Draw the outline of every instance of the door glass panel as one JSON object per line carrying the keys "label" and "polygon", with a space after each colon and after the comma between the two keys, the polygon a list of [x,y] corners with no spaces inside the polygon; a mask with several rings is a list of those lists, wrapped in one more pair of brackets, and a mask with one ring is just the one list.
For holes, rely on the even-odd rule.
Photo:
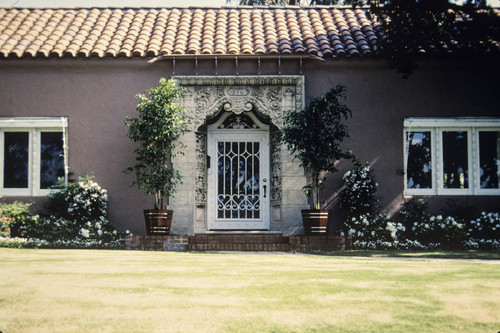
{"label": "door glass panel", "polygon": [[407,167],[407,189],[413,189],[432,188],[432,172],[431,149],[431,131],[411,131],[407,133],[408,146]]}
{"label": "door glass panel", "polygon": [[444,188],[457,189],[469,188],[468,159],[468,154],[467,139],[468,133],[465,131],[444,131],[442,135],[443,141],[443,174]]}
{"label": "door glass panel", "polygon": [[499,184],[500,164],[500,132],[490,131],[483,131],[479,133],[480,177],[480,187],[486,189],[496,189],[500,188]]}
{"label": "door glass panel", "polygon": [[241,220],[256,219],[260,219],[260,190],[259,181],[260,159],[260,142],[217,142],[217,219],[236,219]]}
{"label": "door glass panel", "polygon": [[46,189],[53,185],[57,184],[58,178],[64,177],[64,161],[63,138],[62,132],[41,132],[41,154],[40,177],[40,189]]}
{"label": "door glass panel", "polygon": [[5,132],[4,135],[4,188],[28,188],[28,174],[29,152],[29,132]]}

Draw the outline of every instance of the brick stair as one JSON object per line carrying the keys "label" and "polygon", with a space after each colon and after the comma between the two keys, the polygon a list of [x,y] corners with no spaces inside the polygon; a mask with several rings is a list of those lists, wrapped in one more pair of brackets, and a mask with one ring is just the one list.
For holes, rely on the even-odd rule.
{"label": "brick stair", "polygon": [[267,234],[260,234],[256,235],[248,234],[213,234],[207,235],[199,234],[201,235],[189,236],[188,250],[193,251],[290,251],[290,242],[289,237],[285,237],[281,235]]}
{"label": "brick stair", "polygon": [[213,233],[211,234],[198,234],[194,236],[178,235],[143,235],[127,236],[125,240],[125,248],[131,250],[183,251],[287,251],[312,252],[323,251],[348,250],[352,248],[352,239],[349,237],[344,237],[321,235],[299,236],[283,236],[282,234],[270,233]]}

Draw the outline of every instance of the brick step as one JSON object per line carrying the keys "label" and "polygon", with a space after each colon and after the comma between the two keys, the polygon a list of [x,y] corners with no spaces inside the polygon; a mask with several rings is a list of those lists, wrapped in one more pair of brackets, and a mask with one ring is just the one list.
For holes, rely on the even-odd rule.
{"label": "brick step", "polygon": [[280,234],[200,234],[195,236],[177,235],[141,235],[127,236],[125,240],[125,248],[131,250],[190,251],[299,251],[304,252],[325,251],[348,250],[352,248],[352,239],[349,237],[344,237],[320,235],[302,236],[283,236]]}
{"label": "brick step", "polygon": [[200,235],[190,236],[189,239],[188,250],[195,251],[289,251],[290,249],[289,238],[281,235],[269,235],[263,234],[259,235],[245,234],[215,234],[211,235]]}

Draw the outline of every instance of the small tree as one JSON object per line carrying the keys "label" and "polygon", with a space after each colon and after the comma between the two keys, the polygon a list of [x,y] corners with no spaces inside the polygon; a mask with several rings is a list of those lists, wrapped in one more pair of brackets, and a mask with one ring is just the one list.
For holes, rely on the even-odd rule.
{"label": "small tree", "polygon": [[341,159],[349,159],[353,158],[352,152],[342,150],[340,145],[348,135],[347,127],[341,122],[351,116],[351,111],[345,103],[344,86],[340,84],[318,97],[311,98],[306,107],[299,111],[290,111],[285,116],[285,123],[282,133],[283,140],[288,146],[292,154],[301,161],[301,165],[311,174],[312,180],[310,187],[312,194],[314,209],[320,209],[319,195],[323,179],[320,178],[322,172],[337,172],[336,162]]}
{"label": "small tree", "polygon": [[186,122],[183,117],[185,110],[180,106],[175,104],[175,100],[181,95],[183,89],[176,85],[175,80],[166,80],[161,78],[157,87],[147,90],[148,97],[144,94],[138,94],[139,103],[137,104],[138,118],[127,117],[123,123],[129,127],[128,137],[140,145],[134,150],[135,156],[135,165],[128,168],[124,172],[134,172],[137,180],[131,185],[136,185],[150,195],[155,195],[155,209],[163,209],[167,203],[165,199],[173,194],[181,180],[179,172],[172,167],[170,159],[178,154],[184,146],[177,138],[186,130]]}

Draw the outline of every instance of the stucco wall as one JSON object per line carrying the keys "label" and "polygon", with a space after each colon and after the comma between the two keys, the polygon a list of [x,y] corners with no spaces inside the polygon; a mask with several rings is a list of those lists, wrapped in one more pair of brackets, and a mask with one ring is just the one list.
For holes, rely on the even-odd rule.
{"label": "stucco wall", "polygon": [[[404,200],[403,159],[404,148],[403,137],[403,117],[427,117],[500,116],[500,105],[498,97],[500,66],[492,63],[434,62],[421,62],[419,68],[407,79],[402,79],[400,75],[389,69],[384,61],[362,60],[353,61],[344,60],[335,62],[320,63],[307,67],[306,84],[306,96],[317,95],[326,87],[341,81],[347,88],[347,100],[354,116],[348,121],[350,138],[344,145],[352,150],[361,162],[368,162],[374,167],[374,176],[379,184],[378,197],[383,213],[396,214]],[[498,210],[500,200],[499,196],[434,196],[422,197],[427,199],[431,213],[449,213],[466,208],[478,211],[492,209]],[[342,183],[342,176],[349,167],[342,162],[339,173],[329,178],[322,198],[338,213],[336,196]]]}
{"label": "stucco wall", "polygon": [[[128,229],[135,233],[144,233],[142,209],[152,207],[152,199],[145,196],[135,188],[130,188],[133,177],[121,172],[133,162],[133,145],[126,137],[127,128],[123,124],[124,117],[135,115],[136,94],[156,85],[160,77],[175,75],[213,75],[216,69],[214,61],[200,59],[196,68],[194,61],[177,59],[174,68],[171,60],[160,60],[152,64],[143,59],[47,59],[2,59],[0,63],[0,116],[69,116],[69,170],[77,176],[89,173],[95,175],[97,182],[110,192],[109,212],[111,220],[121,229]],[[282,60],[279,68],[277,59],[261,61],[260,69],[256,60],[239,60],[238,66],[233,60],[218,60],[217,69],[218,75],[258,74],[305,74],[306,96],[316,96],[338,82],[345,84],[347,88],[348,103],[353,112],[353,118],[348,121],[350,138],[345,145],[354,151],[361,161],[368,161],[373,164],[379,188],[379,198],[384,212],[395,213],[403,199],[403,118],[410,116],[500,116],[498,93],[500,69],[499,65],[428,62],[422,64],[409,79],[405,80],[388,68],[383,60],[346,59],[323,62],[306,60],[301,67],[298,59]],[[486,209],[498,206],[499,197],[460,197],[432,197],[431,208],[438,210],[451,200],[465,201],[476,209]],[[340,188],[341,176],[351,166],[341,162],[339,173],[329,178],[322,198],[331,207],[335,207],[336,195]],[[41,202],[42,198],[21,198]]]}

